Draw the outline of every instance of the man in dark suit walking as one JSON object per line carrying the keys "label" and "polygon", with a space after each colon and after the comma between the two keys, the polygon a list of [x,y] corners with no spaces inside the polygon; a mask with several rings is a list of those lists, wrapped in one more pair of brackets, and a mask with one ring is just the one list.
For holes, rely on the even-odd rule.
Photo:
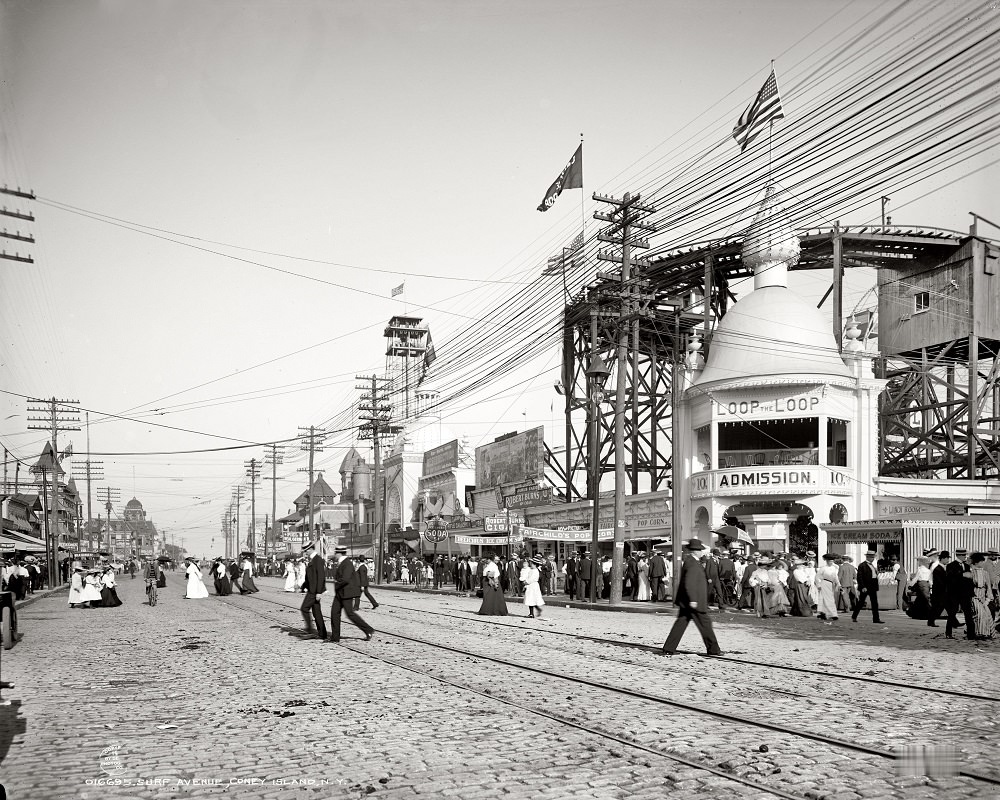
{"label": "man in dark suit walking", "polygon": [[975,639],[972,604],[973,590],[973,585],[965,576],[965,571],[970,568],[965,562],[967,555],[967,549],[955,549],[955,559],[946,565],[947,610],[949,617],[946,629],[946,636],[951,637],[954,628],[961,624],[952,624],[953,619],[957,623],[957,612],[960,607],[963,613],[967,639]]}
{"label": "man in dark suit walking", "polygon": [[327,633],[320,598],[326,591],[325,576],[325,549],[321,538],[308,545],[306,549],[312,548],[314,552],[305,572],[305,578],[301,591],[306,594],[300,609],[304,620],[307,632],[311,634],[314,630],[313,622],[315,621],[315,630],[320,640],[326,640]]}
{"label": "man in dark suit walking", "polygon": [[716,638],[710,617],[707,611],[708,603],[708,581],[702,559],[706,549],[699,539],[693,538],[686,545],[674,603],[679,609],[677,618],[663,647],[663,654],[671,656],[675,653],[689,622],[694,622],[705,644],[709,656],[723,655]]}
{"label": "man in dark suit walking", "polygon": [[859,590],[859,596],[852,615],[852,621],[857,622],[858,616],[865,603],[866,599],[870,599],[873,617],[873,624],[885,624],[880,619],[878,601],[878,580],[875,560],[877,552],[870,549],[866,554],[866,561],[859,563],[857,570],[857,579]]}
{"label": "man in dark suit walking", "polygon": [[[359,581],[361,591],[371,604],[373,610],[377,608],[379,604],[374,599],[370,593],[369,588],[369,574],[366,556],[360,556],[358,559],[358,564],[356,569]],[[361,594],[355,598],[353,607],[355,611],[360,609]]]}
{"label": "man in dark suit walking", "polygon": [[[656,552],[651,558],[649,562],[649,570],[648,575],[650,583],[651,602],[660,602],[662,584],[667,572],[664,557],[660,552]],[[706,602],[703,611],[707,609],[707,595]]]}
{"label": "man in dark suit walking", "polygon": [[354,599],[360,597],[361,592],[360,581],[351,559],[346,558],[347,548],[337,547],[335,551],[336,559],[334,576],[335,594],[331,611],[331,642],[340,642],[341,610],[345,613],[350,621],[358,627],[364,634],[365,641],[370,640],[374,632],[373,628],[364,621],[354,610]]}
{"label": "man in dark suit walking", "polygon": [[957,608],[950,603],[947,567],[951,560],[950,552],[944,550],[939,553],[934,549],[925,552],[928,556],[937,560],[931,565],[932,578],[931,593],[931,608],[927,624],[931,627],[938,627],[936,622],[942,611],[947,610],[947,635],[950,636],[953,629],[961,626],[954,613]]}

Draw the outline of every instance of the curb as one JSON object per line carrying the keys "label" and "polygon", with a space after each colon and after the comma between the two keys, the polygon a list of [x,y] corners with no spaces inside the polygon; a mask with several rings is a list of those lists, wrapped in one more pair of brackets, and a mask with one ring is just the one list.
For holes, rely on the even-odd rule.
{"label": "curb", "polygon": [[48,588],[40,590],[20,601],[15,601],[15,610],[19,610],[41,599],[45,598],[63,591],[68,591],[68,584],[63,586]]}

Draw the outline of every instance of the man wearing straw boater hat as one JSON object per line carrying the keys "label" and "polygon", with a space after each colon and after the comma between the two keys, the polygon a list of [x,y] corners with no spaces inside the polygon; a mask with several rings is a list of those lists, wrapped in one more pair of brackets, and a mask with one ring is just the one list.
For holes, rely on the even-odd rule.
{"label": "man wearing straw boater hat", "polygon": [[305,571],[305,577],[301,590],[306,595],[300,608],[305,624],[307,632],[312,633],[315,625],[315,632],[321,641],[326,639],[327,632],[320,599],[326,590],[325,567],[325,538],[321,536],[303,548],[304,552],[313,549],[313,555]]}
{"label": "man wearing straw boater hat", "polygon": [[709,592],[708,579],[702,560],[706,552],[705,547],[699,539],[693,538],[686,545],[674,604],[679,607],[678,616],[663,647],[663,654],[671,656],[675,653],[689,622],[694,622],[705,644],[709,656],[723,655],[716,638],[708,611],[708,596]]}
{"label": "man wearing straw boater hat", "polygon": [[349,620],[363,632],[365,641],[369,641],[373,637],[374,629],[364,621],[354,609],[354,600],[361,595],[360,581],[352,560],[346,557],[347,553],[347,547],[335,547],[336,568],[334,576],[335,594],[331,610],[331,642],[340,642],[341,612],[346,613]]}

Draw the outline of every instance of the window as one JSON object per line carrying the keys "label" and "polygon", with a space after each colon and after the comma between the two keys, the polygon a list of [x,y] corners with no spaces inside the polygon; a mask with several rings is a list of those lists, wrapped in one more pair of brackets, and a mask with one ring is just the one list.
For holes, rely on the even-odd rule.
{"label": "window", "polygon": [[914,296],[914,313],[917,313],[929,310],[930,305],[929,298],[929,291],[923,291],[921,292],[917,292]]}

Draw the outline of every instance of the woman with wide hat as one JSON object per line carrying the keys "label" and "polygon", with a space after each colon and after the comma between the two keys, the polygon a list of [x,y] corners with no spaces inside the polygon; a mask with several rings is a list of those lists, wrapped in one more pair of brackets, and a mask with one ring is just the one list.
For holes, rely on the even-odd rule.
{"label": "woman with wide hat", "polygon": [[529,610],[529,617],[541,617],[544,600],[539,586],[540,568],[544,562],[542,556],[536,555],[525,561],[520,573],[519,579],[524,588],[524,604]]}
{"label": "woman with wide hat", "polygon": [[491,554],[487,557],[487,562],[484,568],[482,589],[483,595],[483,601],[477,613],[481,615],[502,616],[508,616],[508,611],[500,582],[500,571],[496,561],[496,556]]}
{"label": "woman with wide hat", "polygon": [[209,597],[208,591],[203,582],[201,570],[197,559],[193,556],[186,557],[186,586],[185,599],[201,599]]}

